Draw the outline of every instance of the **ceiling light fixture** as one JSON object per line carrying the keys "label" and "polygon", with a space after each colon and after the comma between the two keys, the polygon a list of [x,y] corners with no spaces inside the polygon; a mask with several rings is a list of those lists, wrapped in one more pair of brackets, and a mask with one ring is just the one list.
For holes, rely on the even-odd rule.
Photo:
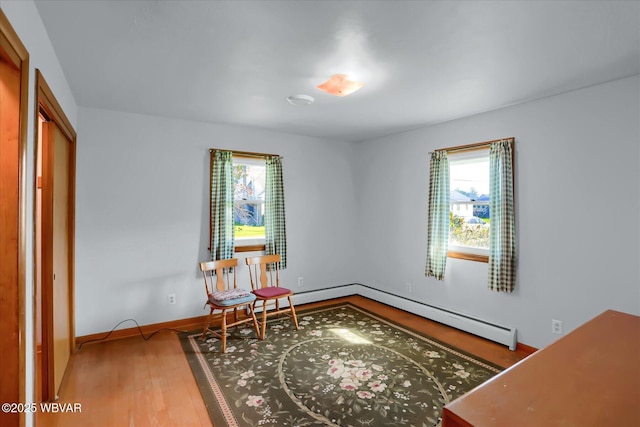
{"label": "ceiling light fixture", "polygon": [[313,97],[306,95],[299,94],[301,95],[294,95],[286,97],[286,99],[291,105],[300,106],[304,106],[312,104],[315,100]]}
{"label": "ceiling light fixture", "polygon": [[345,96],[351,94],[361,88],[365,84],[357,81],[350,80],[346,74],[335,74],[325,82],[316,87],[330,94],[337,96]]}

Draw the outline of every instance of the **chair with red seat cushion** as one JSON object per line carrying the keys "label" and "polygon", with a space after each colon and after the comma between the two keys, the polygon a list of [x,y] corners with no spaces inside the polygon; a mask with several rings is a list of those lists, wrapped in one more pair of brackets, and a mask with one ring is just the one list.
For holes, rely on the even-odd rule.
{"label": "chair with red seat cushion", "polygon": [[[258,301],[262,301],[262,306],[261,339],[264,339],[266,334],[266,324],[268,316],[286,314],[292,317],[296,331],[298,328],[298,323],[293,302],[291,297],[294,293],[289,289],[280,286],[279,279],[279,269],[280,255],[276,254],[246,258],[246,263],[249,267],[251,285],[256,299],[254,306]],[[290,306],[282,309],[279,300],[286,297]],[[268,311],[268,304],[275,304],[275,310]],[[269,264],[270,268],[266,268]]]}
{"label": "chair with red seat cushion", "polygon": [[[204,262],[200,262],[200,269],[203,274],[207,298],[206,305],[210,306],[210,311],[207,322],[203,330],[202,339],[209,333],[221,338],[221,350],[223,354],[226,350],[226,328],[252,322],[257,336],[260,340],[260,334],[253,307],[256,297],[252,292],[237,287],[236,270],[239,261],[235,258],[223,260]],[[215,310],[220,310],[222,314],[220,334],[209,327]],[[249,316],[240,319],[238,315],[238,309],[246,305],[249,310]],[[233,323],[227,323],[227,311],[233,311]]]}

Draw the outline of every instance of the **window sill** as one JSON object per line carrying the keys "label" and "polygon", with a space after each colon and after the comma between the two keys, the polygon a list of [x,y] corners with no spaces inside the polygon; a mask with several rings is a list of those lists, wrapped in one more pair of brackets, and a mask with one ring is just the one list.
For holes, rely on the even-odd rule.
{"label": "window sill", "polygon": [[463,259],[477,262],[481,262],[488,263],[489,257],[488,255],[484,255],[468,253],[455,251],[448,251],[447,256],[450,258]]}
{"label": "window sill", "polygon": [[234,250],[237,253],[245,252],[264,251],[265,249],[265,244],[254,244],[250,245],[236,246]]}

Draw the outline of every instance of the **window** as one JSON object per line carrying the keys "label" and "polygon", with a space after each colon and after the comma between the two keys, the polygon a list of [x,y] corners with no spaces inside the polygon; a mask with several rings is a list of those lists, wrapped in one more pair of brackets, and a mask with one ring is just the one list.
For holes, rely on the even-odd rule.
{"label": "window", "polygon": [[256,245],[265,245],[265,199],[266,167],[264,158],[252,158],[233,155],[234,209],[234,225],[235,243],[237,247]]}
{"label": "window", "polygon": [[449,153],[450,206],[449,257],[472,259],[480,261],[487,261],[489,253],[490,223],[490,188],[489,147],[465,151]]}
{"label": "window", "polygon": [[428,212],[427,221],[427,257],[424,276],[444,280],[447,258],[452,257],[487,262],[489,275],[488,286],[492,291],[513,292],[516,284],[516,240],[513,167],[514,152],[513,148],[514,138],[507,138],[431,152],[430,164]]}
{"label": "window", "polygon": [[209,223],[211,260],[227,259],[233,257],[235,252],[264,251],[266,255],[279,254],[281,258],[279,265],[280,270],[285,270],[287,263],[285,203],[282,167],[282,157],[278,155],[210,149],[210,219]]}

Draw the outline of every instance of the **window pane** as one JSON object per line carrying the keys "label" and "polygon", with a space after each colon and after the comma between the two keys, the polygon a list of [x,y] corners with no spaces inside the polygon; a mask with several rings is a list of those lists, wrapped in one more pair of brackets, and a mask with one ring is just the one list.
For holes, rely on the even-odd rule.
{"label": "window pane", "polygon": [[241,237],[264,238],[265,234],[264,229],[264,203],[248,203],[244,202],[235,205],[234,214],[235,237]]}
{"label": "window pane", "polygon": [[264,239],[265,235],[264,226],[264,207],[266,170],[264,160],[260,159],[238,159],[234,158],[234,219],[235,235],[236,239]]}
{"label": "window pane", "polygon": [[490,214],[489,209],[490,192],[489,181],[489,150],[450,156],[450,246],[459,247],[455,249],[471,248],[489,249]]}

